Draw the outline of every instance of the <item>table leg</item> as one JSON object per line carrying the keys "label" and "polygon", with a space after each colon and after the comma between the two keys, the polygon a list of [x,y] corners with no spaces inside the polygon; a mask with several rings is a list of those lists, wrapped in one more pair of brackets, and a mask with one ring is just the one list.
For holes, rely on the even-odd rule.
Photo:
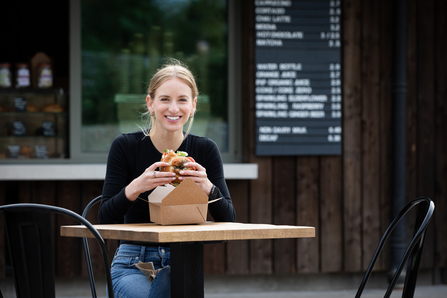
{"label": "table leg", "polygon": [[199,298],[204,297],[204,275],[203,271],[204,267],[203,248],[204,243],[190,242],[186,242],[182,243],[171,243],[171,297],[176,298]]}

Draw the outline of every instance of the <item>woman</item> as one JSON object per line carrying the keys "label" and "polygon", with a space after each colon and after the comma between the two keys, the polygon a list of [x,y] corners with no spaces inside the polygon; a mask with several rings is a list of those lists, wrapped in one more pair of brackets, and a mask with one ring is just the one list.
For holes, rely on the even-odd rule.
{"label": "woman", "polygon": [[[107,163],[107,169],[103,191],[103,196],[99,212],[99,222],[103,224],[118,223],[146,223],[150,222],[147,198],[151,191],[158,186],[167,184],[175,179],[174,173],[157,171],[157,168],[168,165],[160,160],[164,149],[186,151],[196,161],[184,165],[193,167],[197,170],[184,170],[181,179],[190,178],[211,198],[224,198],[208,205],[209,211],[215,221],[235,221],[235,212],[224,177],[222,160],[217,146],[211,139],[188,134],[191,126],[196,108],[198,92],[194,77],[188,69],[176,61],[163,67],[155,74],[150,83],[146,100],[148,112],[151,120],[151,128],[143,131],[122,134],[116,137],[111,146]],[[136,243],[122,240],[112,263],[112,281],[116,297],[148,298],[155,297],[170,297],[170,251],[169,244],[151,243]],[[160,269],[152,282],[134,265],[139,262],[153,262],[155,269]],[[183,126],[190,120],[187,132],[183,132]]]}

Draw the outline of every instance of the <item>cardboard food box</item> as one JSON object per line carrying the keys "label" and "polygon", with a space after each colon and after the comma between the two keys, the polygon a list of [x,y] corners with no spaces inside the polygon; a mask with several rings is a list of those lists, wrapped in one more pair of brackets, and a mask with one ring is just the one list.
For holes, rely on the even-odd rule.
{"label": "cardboard food box", "polygon": [[194,224],[206,222],[208,207],[208,197],[203,191],[191,178],[186,178],[181,184],[176,187],[171,185],[159,186],[148,196],[150,217],[152,222],[163,225],[188,224]]}

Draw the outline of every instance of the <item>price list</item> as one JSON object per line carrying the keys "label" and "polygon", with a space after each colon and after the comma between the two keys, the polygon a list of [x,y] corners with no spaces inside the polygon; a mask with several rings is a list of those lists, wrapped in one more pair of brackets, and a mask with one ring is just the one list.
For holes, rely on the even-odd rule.
{"label": "price list", "polygon": [[341,1],[323,0],[255,0],[255,91],[256,133],[256,155],[341,155],[342,134],[341,45],[340,33]]}

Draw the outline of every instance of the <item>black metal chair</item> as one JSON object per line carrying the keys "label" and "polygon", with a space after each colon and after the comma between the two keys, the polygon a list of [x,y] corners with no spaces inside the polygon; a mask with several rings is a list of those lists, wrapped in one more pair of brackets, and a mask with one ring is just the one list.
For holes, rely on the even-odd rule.
{"label": "black metal chair", "polygon": [[0,212],[4,214],[5,232],[10,254],[17,297],[22,298],[51,298],[55,297],[55,269],[54,254],[54,226],[52,216],[54,214],[58,214],[66,216],[87,227],[96,239],[101,249],[103,259],[109,298],[114,298],[111,280],[110,267],[108,255],[104,240],[96,229],[92,226],[90,222],[76,213],[67,209],[59,207],[40,204],[13,204],[9,205],[0,206]]}
{"label": "black metal chair", "polygon": [[[83,242],[84,250],[87,266],[92,295],[93,298],[97,298],[96,287],[96,285],[91,261],[89,248],[88,244],[88,240],[87,238],[83,238]],[[101,201],[102,196],[100,195],[92,200],[84,209],[82,215],[83,218],[86,218],[89,211],[94,205]]]}
{"label": "black metal chair", "polygon": [[406,248],[405,252],[401,259],[400,263],[393,276],[384,297],[386,298],[390,297],[400,276],[403,269],[407,265],[406,274],[403,289],[402,297],[407,298],[412,298],[414,295],[421,257],[424,244],[426,230],[434,211],[435,206],[432,200],[426,197],[419,197],[411,202],[403,208],[389,226],[382,237],[369,265],[359,288],[355,297],[360,298],[367,282],[370,277],[375,264],[383,248],[385,243],[397,225],[412,208],[416,206],[418,207],[414,232],[412,239]]}

